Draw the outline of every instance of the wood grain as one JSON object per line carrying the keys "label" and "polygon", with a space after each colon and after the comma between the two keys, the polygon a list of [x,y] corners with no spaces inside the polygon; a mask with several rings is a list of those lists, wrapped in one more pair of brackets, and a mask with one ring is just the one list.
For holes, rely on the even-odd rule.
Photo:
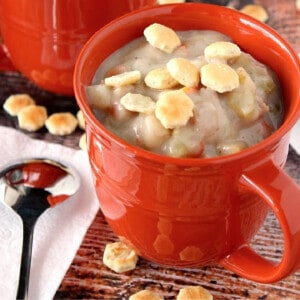
{"label": "wood grain", "polygon": [[297,53],[300,53],[300,11],[296,11],[295,0],[264,0],[255,2],[260,3],[266,7],[270,17],[268,21],[268,25],[269,25],[280,33],[291,45]]}

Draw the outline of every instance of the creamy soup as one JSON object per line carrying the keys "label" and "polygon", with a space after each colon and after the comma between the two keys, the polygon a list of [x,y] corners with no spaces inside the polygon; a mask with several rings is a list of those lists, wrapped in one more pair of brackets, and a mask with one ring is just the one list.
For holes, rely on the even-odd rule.
{"label": "creamy soup", "polygon": [[95,75],[92,85],[87,87],[87,92],[92,109],[99,120],[106,128],[129,143],[153,152],[174,157],[211,157],[236,153],[258,143],[270,135],[280,126],[283,114],[282,110],[280,86],[275,74],[267,67],[243,51],[226,36],[218,32],[204,30],[176,31],[178,39],[173,49],[164,49],[151,34],[134,40],[108,57],[101,65]]}

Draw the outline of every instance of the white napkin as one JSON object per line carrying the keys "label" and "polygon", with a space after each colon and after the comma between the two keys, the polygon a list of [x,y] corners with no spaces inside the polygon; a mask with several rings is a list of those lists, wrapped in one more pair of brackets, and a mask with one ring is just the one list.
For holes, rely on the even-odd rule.
{"label": "white napkin", "polygon": [[290,144],[297,153],[298,154],[300,155],[300,120],[298,120],[298,121],[293,128],[291,132],[290,143]]}
{"label": "white napkin", "polygon": [[[81,243],[87,230],[99,209],[99,205],[94,191],[86,152],[82,150],[76,150],[60,145],[37,140],[31,139],[17,130],[0,126],[0,168],[11,162],[21,158],[42,157],[52,158],[77,169],[81,180],[81,185],[79,191],[64,202],[48,210],[40,217],[35,226],[29,291],[29,300],[45,300],[53,298]],[[0,294],[2,299],[16,299],[22,244],[22,224],[20,219],[12,210],[0,201]]]}

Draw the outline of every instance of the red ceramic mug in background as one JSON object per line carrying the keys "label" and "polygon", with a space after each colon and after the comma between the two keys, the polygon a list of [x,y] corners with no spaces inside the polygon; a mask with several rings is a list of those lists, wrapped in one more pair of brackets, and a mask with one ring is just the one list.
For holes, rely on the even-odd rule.
{"label": "red ceramic mug in background", "polygon": [[[300,81],[299,60],[287,42],[268,26],[230,9],[218,6],[191,3],[159,6],[134,12],[115,20],[101,29],[87,42],[76,63],[74,79],[75,95],[86,120],[86,125],[88,152],[96,190],[104,215],[117,236],[133,246],[142,257],[158,263],[179,266],[198,266],[217,263],[244,277],[257,282],[274,282],[286,277],[300,268],[300,188],[283,170],[288,152],[290,130],[300,116],[300,99],[299,95]],[[243,50],[252,54],[256,59],[268,65],[278,74],[282,87],[285,113],[283,125],[273,134],[260,143],[237,154],[212,158],[174,158],[158,155],[133,146],[115,136],[99,123],[89,106],[85,88],[92,83],[92,79],[98,67],[107,56],[133,39],[142,35],[144,28],[155,22],[160,22],[176,30],[203,29],[217,30],[231,37]],[[252,249],[249,242],[261,226],[269,209],[273,211],[281,226],[284,239],[283,257],[279,263],[268,261]]]}
{"label": "red ceramic mug in background", "polygon": [[[93,33],[105,24],[117,17],[129,12],[147,5],[151,5],[155,4],[156,0],[26,0],[22,1],[16,0],[0,0],[0,25],[2,38],[5,44],[4,48],[11,60],[14,67],[43,89],[60,94],[73,95],[73,71],[76,59],[83,45]],[[4,60],[2,54],[0,70],[11,68],[11,65]]]}

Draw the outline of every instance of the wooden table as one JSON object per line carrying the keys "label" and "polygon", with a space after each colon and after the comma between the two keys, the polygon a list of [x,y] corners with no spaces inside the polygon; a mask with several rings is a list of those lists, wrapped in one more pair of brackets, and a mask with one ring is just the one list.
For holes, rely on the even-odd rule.
{"label": "wooden table", "polygon": [[[258,284],[242,278],[218,266],[209,266],[197,269],[165,267],[140,259],[137,268],[128,274],[117,274],[105,267],[102,262],[102,255],[106,243],[117,240],[105,221],[100,210],[94,221],[91,225],[59,289],[55,295],[55,299],[128,299],[129,295],[141,289],[150,288],[156,291],[166,299],[175,299],[179,289],[188,285],[200,285],[210,290],[215,299],[300,299],[300,271],[284,280],[273,284]],[[16,120],[7,116],[2,109],[2,105],[6,97],[13,93],[27,92],[37,99],[38,103],[46,105],[49,111],[61,111],[68,110],[75,113],[78,109],[73,98],[54,95],[40,90],[17,72],[0,72],[0,124],[17,128]],[[287,39],[298,53],[300,53],[300,12],[296,12],[293,0],[259,0],[255,2],[262,4],[267,10],[270,17],[268,23]],[[278,261],[282,255],[283,243],[280,227],[272,213],[269,213],[264,225],[254,239],[252,243],[255,249],[267,258]],[[76,148],[82,131],[78,130],[73,134],[66,137],[56,137],[48,134],[44,129],[37,133],[26,133],[34,138],[42,139]],[[287,164],[284,168],[300,185],[300,157],[290,148]],[[237,6],[254,1],[232,1]]]}

